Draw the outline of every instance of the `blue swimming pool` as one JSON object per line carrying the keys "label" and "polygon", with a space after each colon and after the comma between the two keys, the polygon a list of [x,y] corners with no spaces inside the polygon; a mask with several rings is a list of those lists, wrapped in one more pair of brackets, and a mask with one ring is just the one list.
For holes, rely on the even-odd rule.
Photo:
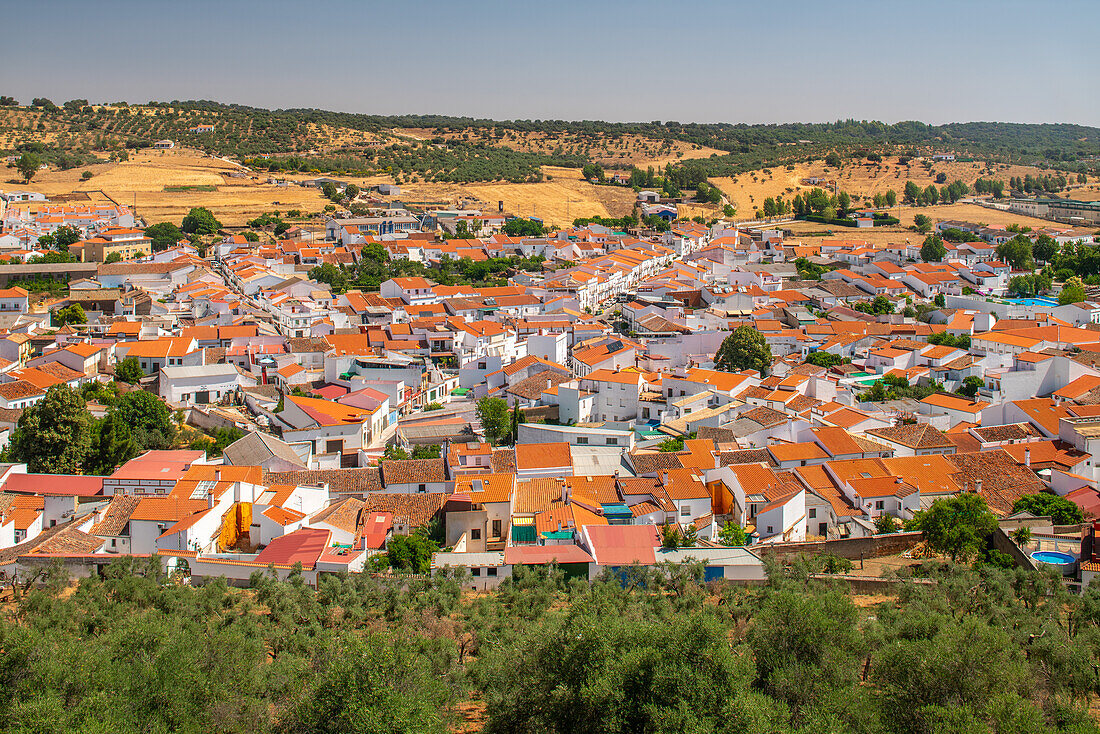
{"label": "blue swimming pool", "polygon": [[1020,305],[1029,306],[1055,307],[1059,305],[1056,299],[1040,297],[1031,297],[1029,298],[1005,298],[1004,301]]}
{"label": "blue swimming pool", "polygon": [[1031,554],[1032,559],[1044,563],[1055,565],[1064,565],[1076,563],[1077,558],[1069,554],[1055,551],[1038,551]]}

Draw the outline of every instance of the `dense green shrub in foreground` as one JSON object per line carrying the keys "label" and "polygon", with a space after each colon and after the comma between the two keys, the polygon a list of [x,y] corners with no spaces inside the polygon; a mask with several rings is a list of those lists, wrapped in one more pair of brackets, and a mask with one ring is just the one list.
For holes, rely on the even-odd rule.
{"label": "dense green shrub in foreground", "polygon": [[0,625],[0,732],[446,732],[462,703],[489,732],[1008,732],[1099,731],[1084,709],[1100,685],[1094,663],[1100,656],[1100,587],[1072,598],[1055,576],[933,563],[920,572],[935,583],[901,583],[896,599],[868,608],[855,605],[844,589],[809,577],[810,563],[773,569],[769,584],[750,588],[701,582],[702,568],[692,564],[589,582],[568,580],[558,571],[518,573],[491,595],[463,596],[460,579],[323,577],[314,591],[296,574],[283,583],[257,572],[250,590],[233,590],[220,581],[197,588],[163,578],[142,561],[119,560],[102,579],[83,580],[74,589],[55,568],[44,589],[22,593]]}

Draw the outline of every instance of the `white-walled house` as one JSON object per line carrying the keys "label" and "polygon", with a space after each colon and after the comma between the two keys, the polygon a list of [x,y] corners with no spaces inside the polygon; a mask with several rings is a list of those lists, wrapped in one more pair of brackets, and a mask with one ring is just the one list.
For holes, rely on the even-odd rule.
{"label": "white-walled house", "polygon": [[380,297],[385,298],[400,298],[407,304],[424,304],[437,303],[441,300],[433,289],[433,284],[426,279],[417,277],[392,278],[380,284]]}
{"label": "white-walled house", "polygon": [[159,391],[160,397],[170,404],[190,405],[215,403],[237,391],[241,387],[253,387],[256,383],[255,379],[246,376],[233,364],[221,363],[186,367],[165,367],[160,370]]}
{"label": "white-walled house", "polygon": [[342,453],[360,449],[369,444],[368,434],[369,414],[365,411],[325,400],[314,398],[306,398],[287,395],[284,400],[284,409],[278,416],[289,428],[283,431],[283,439],[289,442],[313,441],[315,454]]}

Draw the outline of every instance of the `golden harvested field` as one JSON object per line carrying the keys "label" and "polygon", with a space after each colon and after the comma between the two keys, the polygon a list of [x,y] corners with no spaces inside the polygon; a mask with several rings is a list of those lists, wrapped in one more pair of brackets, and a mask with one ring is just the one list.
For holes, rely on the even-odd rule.
{"label": "golden harvested field", "polygon": [[1068,193],[1067,197],[1083,201],[1093,201],[1100,200],[1100,184],[1096,183],[1090,183],[1085,185],[1073,187]]}
{"label": "golden harvested field", "polygon": [[[923,214],[935,221],[949,219],[996,225],[1017,224],[1034,228],[1053,225],[1050,221],[986,208],[971,204],[956,204],[928,207],[904,207],[892,209],[891,213],[901,219],[901,225],[892,227],[877,227],[870,229],[858,229],[846,227],[831,227],[818,223],[801,221],[785,223],[780,226],[793,232],[794,237],[807,244],[815,244],[824,239],[847,239],[865,241],[879,247],[907,242],[922,242],[925,236],[907,228],[912,226],[915,215]],[[833,235],[821,234],[830,229]]]}
{"label": "golden harvested field", "polygon": [[882,163],[846,164],[840,170],[827,168],[822,161],[806,164],[780,165],[731,177],[713,178],[709,181],[719,188],[737,209],[739,216],[751,216],[752,212],[762,207],[765,198],[781,196],[786,200],[815,187],[800,182],[805,178],[819,177],[828,182],[836,181],[838,190],[848,192],[856,201],[893,189],[900,197],[907,180],[912,180],[923,188],[932,183],[940,172],[947,176],[947,184],[959,179],[971,186],[978,177],[1001,179],[1007,181],[1012,176],[1039,175],[1045,173],[1034,167],[998,165],[989,168],[983,163],[935,162],[930,172],[920,162],[913,160],[906,166],[899,165],[897,157],[885,157]]}
{"label": "golden harvested field", "polygon": [[491,129],[470,128],[459,130],[448,130],[439,136],[433,128],[402,128],[393,130],[399,136],[409,139],[423,140],[438,137],[511,148],[519,151],[546,154],[582,154],[605,166],[628,167],[632,165],[644,169],[649,166],[662,169],[666,164],[684,160],[710,157],[712,154],[723,155],[722,151],[679,141],[665,141],[629,134],[613,137],[603,134],[582,135],[570,133],[555,134],[501,130],[499,138]]}
{"label": "golden harvested field", "polygon": [[551,167],[541,169],[548,180],[537,183],[472,183],[468,184],[406,183],[401,185],[402,194],[401,199],[405,201],[453,201],[466,197],[486,202],[496,211],[496,202],[503,200],[505,212],[525,217],[536,216],[548,224],[567,225],[579,217],[602,216],[620,217],[631,213],[636,198],[633,190],[625,187],[599,186],[582,181],[579,169]]}
{"label": "golden harvested field", "polygon": [[[267,174],[253,173],[245,178],[230,178],[227,174],[241,168],[234,164],[187,150],[147,151],[132,155],[130,160],[122,163],[105,163],[88,167],[95,175],[87,181],[79,180],[83,169],[41,172],[26,188],[52,196],[100,190],[119,203],[136,205],[136,212],[150,223],[170,221],[178,224],[191,207],[206,206],[226,225],[240,225],[264,212],[276,210],[299,209],[312,212],[321,211],[326,202],[317,189],[296,187],[278,187],[264,183]],[[165,191],[165,187],[214,186],[216,191]]]}
{"label": "golden harvested field", "polygon": [[[541,218],[548,224],[569,225],[575,218],[596,216],[607,217],[620,217],[631,213],[636,198],[632,188],[594,185],[583,180],[580,169],[548,166],[541,168],[546,180],[536,183],[483,182],[461,184],[457,183],[407,182],[400,184],[401,194],[397,199],[412,204],[423,202],[438,202],[453,206],[466,199],[467,208],[481,207],[487,212],[497,210],[497,202],[503,200],[505,213],[526,217],[535,216]],[[394,178],[386,173],[368,177],[338,176],[340,180],[355,183],[363,188],[383,183],[394,183]],[[315,177],[307,174],[280,174],[280,177],[301,180]]]}
{"label": "golden harvested field", "polygon": [[[206,206],[226,225],[238,226],[265,212],[299,209],[305,212],[320,212],[327,202],[316,188],[278,187],[266,183],[267,173],[249,173],[247,178],[231,178],[226,174],[243,168],[222,160],[184,149],[133,154],[128,162],[99,164],[86,167],[95,175],[87,181],[80,181],[81,170],[40,172],[28,187],[13,176],[8,184],[41,192],[50,197],[86,193],[91,200],[100,200],[99,190],[120,203],[136,205],[136,212],[150,223],[170,221],[178,224],[191,207]],[[522,216],[538,216],[549,224],[567,225],[580,216],[618,217],[631,213],[635,198],[633,190],[624,187],[596,186],[582,180],[580,169],[544,167],[545,181],[538,183],[473,183],[469,184],[403,183],[401,200],[410,202],[431,201],[455,205],[462,199],[479,201],[496,212],[497,201],[504,200],[505,212]],[[394,180],[389,176],[344,177],[340,179],[365,186]],[[165,187],[214,186],[216,191],[165,191]],[[304,174],[288,176],[296,181],[315,177]]]}

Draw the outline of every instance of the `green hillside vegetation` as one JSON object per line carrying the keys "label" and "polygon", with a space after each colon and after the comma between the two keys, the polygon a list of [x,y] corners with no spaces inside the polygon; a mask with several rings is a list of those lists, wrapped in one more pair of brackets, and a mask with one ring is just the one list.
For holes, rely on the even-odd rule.
{"label": "green hillside vegetation", "polygon": [[383,149],[354,152],[340,151],[322,156],[305,156],[265,157],[246,159],[245,163],[252,167],[271,171],[312,172],[368,175],[381,172],[394,174],[397,179],[431,182],[470,182],[507,180],[516,183],[541,181],[543,177],[540,167],[544,165],[581,167],[585,159],[574,156],[550,156],[516,151],[506,148],[457,143],[439,144],[394,144]]}
{"label": "green hillside vegetation", "polygon": [[[755,124],[654,122],[642,123],[612,123],[595,121],[516,120],[504,121],[433,115],[380,116],[306,109],[270,110],[205,101],[89,106],[86,100],[72,100],[60,106],[40,98],[32,108],[4,107],[0,130],[14,133],[16,142],[33,142],[41,132],[59,133],[59,149],[111,150],[146,147],[162,137],[216,154],[250,158],[322,151],[376,158],[397,170],[433,176],[435,180],[477,181],[476,170],[463,170],[459,158],[486,159],[483,149],[504,150],[498,143],[506,132],[568,135],[581,142],[545,155],[515,151],[530,167],[552,162],[576,166],[595,158],[610,143],[627,136],[645,136],[660,145],[674,140],[724,151],[709,158],[681,161],[674,166],[674,184],[690,189],[709,176],[729,176],[770,165],[826,158],[834,165],[880,160],[884,152],[908,156],[943,150],[990,162],[1015,163],[1090,174],[1100,170],[1100,129],[1071,124],[955,123],[935,126],[913,121],[890,124],[874,121],[842,120],[830,123]],[[392,133],[393,128],[431,128],[438,136],[429,142],[442,147],[437,155],[427,148],[406,145]],[[394,144],[392,154],[368,144],[367,138],[383,145]],[[338,141],[331,138],[332,131],[342,131],[355,140]],[[214,125],[212,132],[190,132],[198,124]],[[527,180],[531,174],[514,170],[515,180]],[[444,135],[456,133],[464,138],[444,143]],[[421,161],[437,156],[432,165]]]}
{"label": "green hillside vegetation", "polygon": [[808,575],[821,564],[771,569],[771,582],[758,588],[701,582],[702,567],[690,564],[588,581],[568,581],[558,572],[518,572],[491,595],[464,595],[458,579],[322,576],[314,592],[296,571],[283,583],[257,570],[247,591],[229,589],[220,579],[197,588],[164,578],[146,561],[121,558],[100,578],[83,579],[75,589],[55,566],[43,590],[20,591],[0,627],[0,732],[447,732],[467,717],[465,731],[574,733],[771,732],[1098,732],[1086,709],[1099,690],[1095,662],[1100,656],[1100,587],[1095,585],[1082,597],[1068,596],[1059,577],[985,567],[980,570],[932,563],[920,571],[934,582],[899,585],[897,597],[861,608],[841,588]]}

